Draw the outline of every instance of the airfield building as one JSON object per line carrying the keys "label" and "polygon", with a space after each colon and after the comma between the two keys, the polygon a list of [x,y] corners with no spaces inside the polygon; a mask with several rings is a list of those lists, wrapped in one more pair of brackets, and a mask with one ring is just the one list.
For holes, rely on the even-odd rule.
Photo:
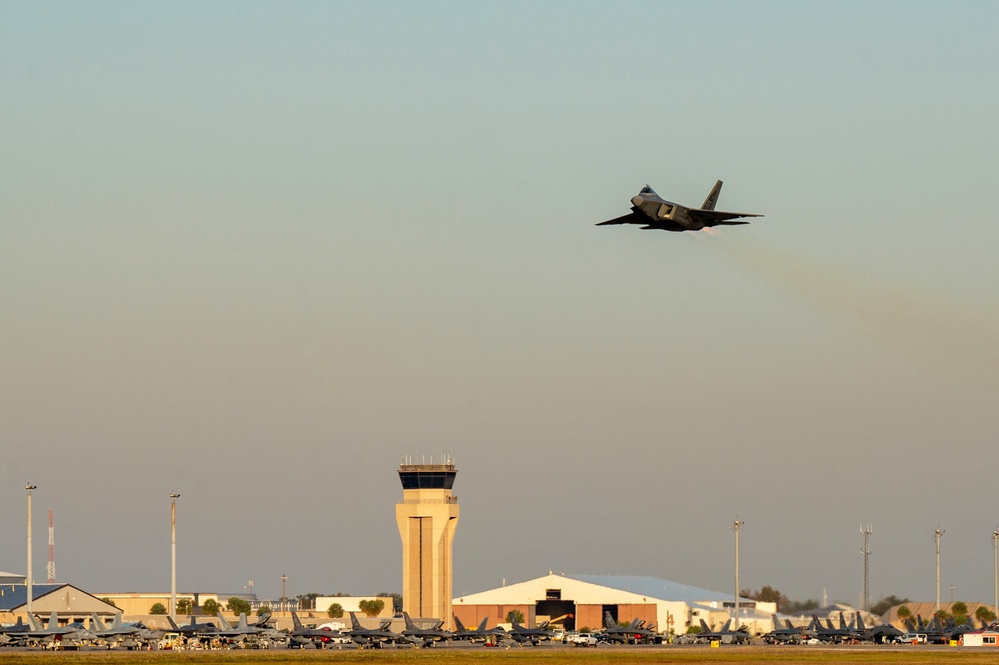
{"label": "airfield building", "polygon": [[[604,627],[604,614],[609,613],[616,622],[629,622],[635,618],[643,619],[647,625],[655,624],[658,632],[685,633],[692,623],[697,625],[702,618],[713,628],[719,628],[731,615],[734,604],[732,595],[646,576],[590,575],[550,575],[457,598],[453,602],[453,613],[467,626],[476,625],[484,618],[488,618],[487,628],[506,623],[509,613],[514,610],[524,616],[525,625],[534,626],[543,621],[550,621],[569,630],[596,629]],[[771,628],[771,613],[776,612],[775,604],[740,598],[740,623],[755,631],[765,631]]]}
{"label": "airfield building", "polygon": [[402,542],[402,580],[403,609],[413,617],[436,618],[451,624],[452,586],[452,546],[459,515],[457,497],[451,492],[457,471],[453,462],[448,457],[440,464],[402,464],[398,471],[403,490],[403,499],[396,507],[397,522]]}

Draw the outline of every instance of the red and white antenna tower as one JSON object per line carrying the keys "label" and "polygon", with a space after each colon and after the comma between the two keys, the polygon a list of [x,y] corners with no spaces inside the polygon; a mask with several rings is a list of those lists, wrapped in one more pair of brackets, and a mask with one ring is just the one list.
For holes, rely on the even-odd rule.
{"label": "red and white antenna tower", "polygon": [[53,509],[48,509],[48,560],[47,567],[48,583],[56,583],[56,578],[54,552],[54,528]]}

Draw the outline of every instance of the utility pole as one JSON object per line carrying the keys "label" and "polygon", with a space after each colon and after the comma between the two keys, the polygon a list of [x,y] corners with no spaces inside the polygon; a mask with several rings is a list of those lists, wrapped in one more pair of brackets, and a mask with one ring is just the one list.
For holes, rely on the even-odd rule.
{"label": "utility pole", "polygon": [[739,600],[740,596],[739,581],[739,531],[741,526],[745,524],[745,521],[739,521],[738,516],[731,526],[735,534],[735,586],[734,609],[734,615],[733,630],[739,630]]}
{"label": "utility pole", "polygon": [[29,616],[32,611],[33,581],[32,574],[32,530],[31,526],[32,512],[32,490],[37,489],[37,486],[28,483],[24,486],[27,492],[27,559],[26,582],[27,600],[26,611]]}
{"label": "utility pole", "polygon": [[870,553],[869,542],[869,537],[873,532],[872,525],[868,524],[866,527],[861,524],[860,532],[863,536],[864,543],[862,552],[864,559],[864,571],[863,590],[862,607],[865,611],[869,611],[870,603],[869,580],[869,557]]}
{"label": "utility pole", "polygon": [[281,609],[282,613],[286,613],[286,584],[287,578],[286,574],[281,576],[282,582],[282,590]]}
{"label": "utility pole", "polygon": [[936,602],[935,613],[939,615],[940,607],[940,540],[945,531],[938,527],[935,531],[936,551]]}
{"label": "utility pole", "polygon": [[171,541],[172,551],[171,560],[172,564],[171,569],[171,586],[170,617],[176,621],[176,607],[177,603],[176,592],[176,499],[180,497],[179,493],[171,492],[169,496],[171,499]]}
{"label": "utility pole", "polygon": [[994,600],[994,612],[999,619],[999,528],[997,528],[992,535],[994,555],[994,589],[995,593]]}

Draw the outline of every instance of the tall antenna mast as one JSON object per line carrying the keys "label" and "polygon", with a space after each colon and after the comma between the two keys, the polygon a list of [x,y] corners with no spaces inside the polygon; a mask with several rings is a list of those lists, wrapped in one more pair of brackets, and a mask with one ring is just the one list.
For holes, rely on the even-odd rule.
{"label": "tall antenna mast", "polygon": [[53,509],[48,509],[48,552],[47,575],[47,581],[51,584],[56,582],[55,562],[54,553],[54,524]]}
{"label": "tall antenna mast", "polygon": [[872,525],[869,524],[865,526],[861,524],[860,532],[863,536],[864,541],[862,553],[864,558],[864,573],[863,588],[862,609],[869,612],[870,604],[869,575],[869,557],[870,553],[869,542],[869,537],[873,532]]}

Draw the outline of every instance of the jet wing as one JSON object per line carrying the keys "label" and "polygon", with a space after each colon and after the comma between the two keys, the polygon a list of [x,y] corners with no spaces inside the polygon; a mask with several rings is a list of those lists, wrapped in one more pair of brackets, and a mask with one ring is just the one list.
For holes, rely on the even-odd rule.
{"label": "jet wing", "polygon": [[731,222],[731,220],[747,217],[761,217],[764,215],[755,214],[696,209],[690,209],[686,212],[690,217],[703,222],[706,226],[710,226],[722,224],[747,224],[750,222]]}
{"label": "jet wing", "polygon": [[633,224],[648,224],[649,219],[643,215],[639,215],[633,211],[632,213],[596,224],[597,226],[604,225]]}

